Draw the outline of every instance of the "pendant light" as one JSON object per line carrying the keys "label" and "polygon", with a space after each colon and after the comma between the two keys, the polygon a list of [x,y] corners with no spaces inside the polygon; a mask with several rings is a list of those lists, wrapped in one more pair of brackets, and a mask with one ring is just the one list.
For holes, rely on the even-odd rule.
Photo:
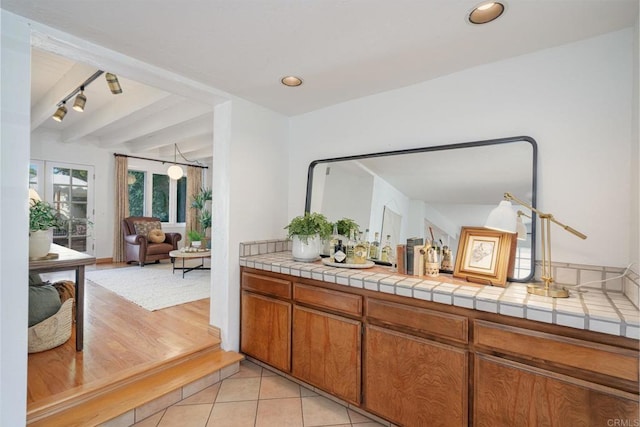
{"label": "pendant light", "polygon": [[182,169],[179,165],[176,164],[176,160],[177,144],[174,144],[174,164],[169,167],[167,171],[167,174],[171,179],[176,180],[181,179],[184,173]]}

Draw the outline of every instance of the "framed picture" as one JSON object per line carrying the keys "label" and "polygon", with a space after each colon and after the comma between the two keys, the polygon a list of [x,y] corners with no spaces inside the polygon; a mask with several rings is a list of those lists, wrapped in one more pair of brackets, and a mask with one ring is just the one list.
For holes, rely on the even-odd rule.
{"label": "framed picture", "polygon": [[453,277],[462,278],[472,282],[497,286],[505,286],[511,262],[513,244],[516,238],[516,234],[497,231],[479,227],[462,227]]}

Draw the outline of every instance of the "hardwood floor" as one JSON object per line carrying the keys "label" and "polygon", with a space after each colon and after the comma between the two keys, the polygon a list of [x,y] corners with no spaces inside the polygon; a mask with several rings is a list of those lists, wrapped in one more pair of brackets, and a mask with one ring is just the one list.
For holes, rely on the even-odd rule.
{"label": "hardwood floor", "polygon": [[[84,351],[75,352],[75,335],[63,345],[45,352],[28,354],[28,392],[27,413],[32,412],[66,399],[97,389],[167,362],[201,350],[219,346],[219,340],[209,333],[209,298],[152,312],[146,310],[87,280],[85,290]],[[126,267],[125,264],[108,264],[90,268],[100,269]],[[54,277],[42,276],[53,281],[63,278],[60,274]]]}

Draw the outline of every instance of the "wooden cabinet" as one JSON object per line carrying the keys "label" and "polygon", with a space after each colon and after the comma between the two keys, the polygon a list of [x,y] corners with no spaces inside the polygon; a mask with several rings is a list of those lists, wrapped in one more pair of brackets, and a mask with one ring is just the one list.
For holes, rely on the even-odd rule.
{"label": "wooden cabinet", "polygon": [[318,387],[342,399],[356,404],[360,402],[361,330],[362,326],[361,322],[303,307],[294,306],[293,319],[292,372],[294,376],[308,383]]}
{"label": "wooden cabinet", "polygon": [[542,425],[577,426],[640,425],[638,417],[639,352],[637,340],[569,328],[393,295],[277,273],[243,268],[241,298],[241,351],[303,381],[399,425],[408,426],[535,426]]}
{"label": "wooden cabinet", "polygon": [[365,332],[364,386],[365,405],[366,409],[400,425],[415,426],[467,426],[468,405],[467,400],[468,352],[457,348],[370,325]]}
{"label": "wooden cabinet", "polygon": [[480,354],[476,356],[474,373],[474,425],[479,427],[510,426],[591,426],[638,425],[638,396],[636,395],[575,378],[492,356]]}
{"label": "wooden cabinet", "polygon": [[[286,296],[291,294],[291,283],[287,281],[246,273],[242,275],[243,287],[241,298],[241,351],[272,366],[285,372],[290,372],[291,366],[291,341],[292,303],[272,297],[271,295]],[[250,291],[264,292],[264,294],[255,293]]]}
{"label": "wooden cabinet", "polygon": [[474,342],[476,350],[474,369],[474,425],[479,426],[512,425],[525,426],[553,425],[564,426],[594,426],[621,425],[638,425],[638,351],[605,344],[476,319],[474,326]]}

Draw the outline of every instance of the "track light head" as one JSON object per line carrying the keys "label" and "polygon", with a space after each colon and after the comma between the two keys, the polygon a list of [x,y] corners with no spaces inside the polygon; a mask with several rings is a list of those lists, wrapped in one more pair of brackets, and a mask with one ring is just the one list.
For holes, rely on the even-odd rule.
{"label": "track light head", "polygon": [[55,121],[60,122],[62,122],[63,119],[67,113],[67,109],[64,102],[63,102],[56,111],[52,117]]}
{"label": "track light head", "polygon": [[87,99],[83,92],[84,91],[84,87],[80,88],[80,93],[76,96],[73,107],[74,110],[79,112],[83,112],[84,110]]}
{"label": "track light head", "polygon": [[106,80],[108,84],[110,91],[111,89],[112,94],[118,94],[122,93],[122,89],[119,83],[118,79],[116,75],[111,73],[105,73]]}

